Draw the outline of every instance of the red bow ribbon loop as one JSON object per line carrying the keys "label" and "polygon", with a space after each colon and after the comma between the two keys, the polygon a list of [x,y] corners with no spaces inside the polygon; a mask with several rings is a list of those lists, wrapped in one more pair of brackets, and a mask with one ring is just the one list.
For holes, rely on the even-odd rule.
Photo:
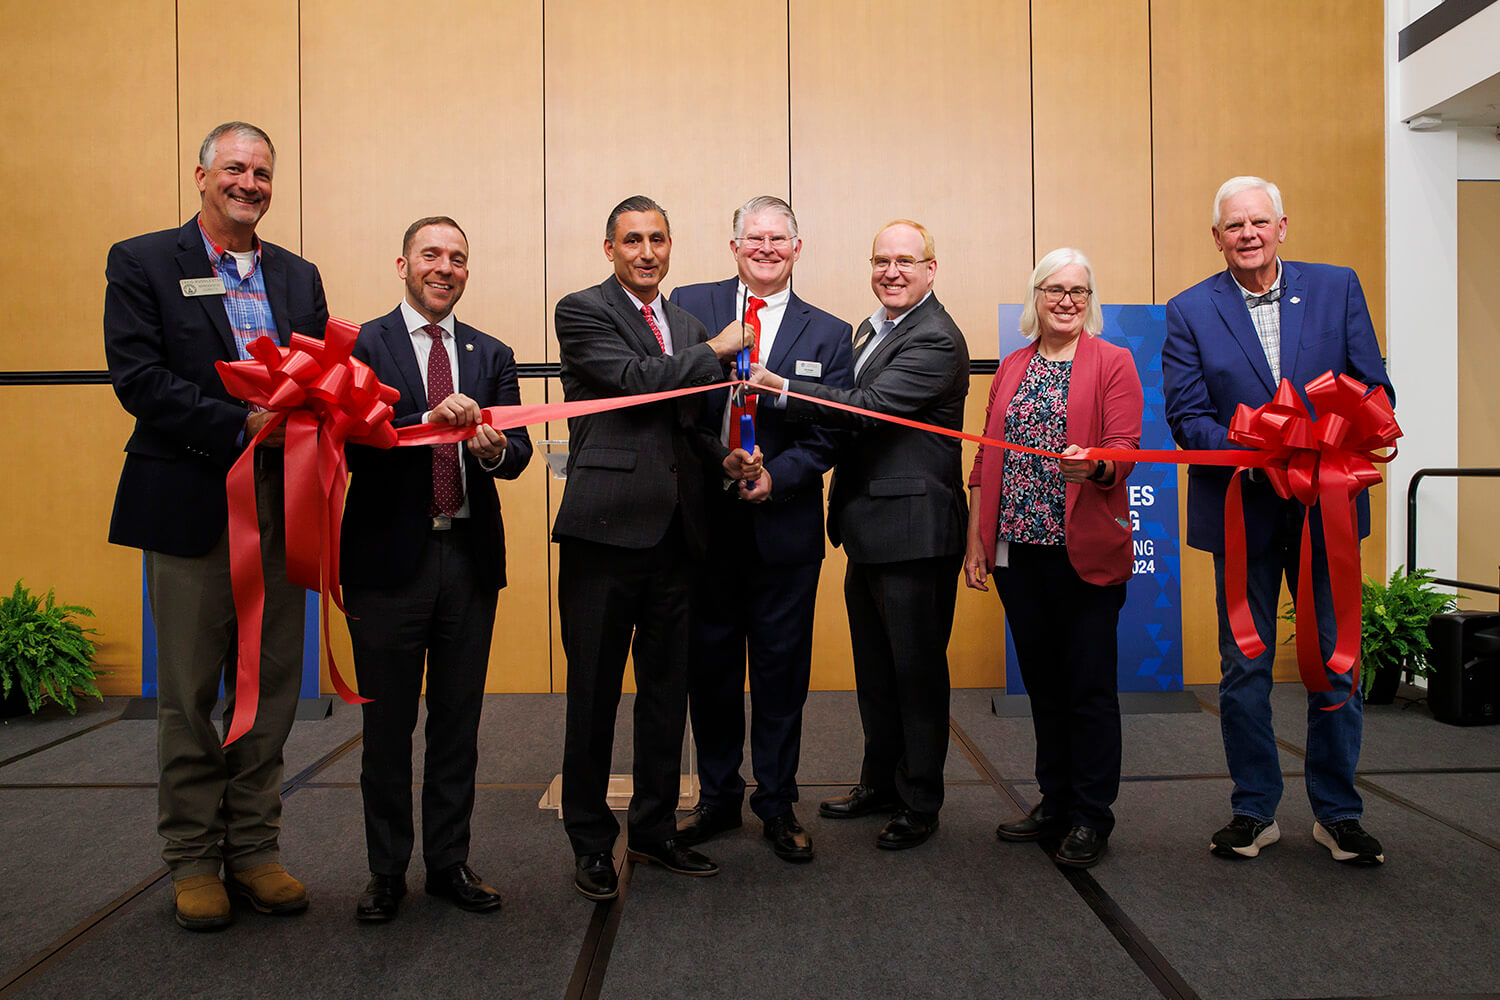
{"label": "red bow ribbon loop", "polygon": [[323,638],[333,687],[347,703],[364,702],[341,677],[331,647],[330,604],[343,610],[338,563],[341,524],[348,474],[344,445],[349,442],[390,448],[398,439],[390,420],[400,392],[380,382],[372,370],[351,355],[360,327],[344,320],[329,318],[323,340],[293,333],[288,347],[280,347],[269,337],[261,337],[247,346],[252,359],[215,364],[229,393],[274,414],[233,465],[227,479],[231,576],[239,628],[235,710],[226,746],[250,730],[257,716],[264,591],[253,454],[274,428],[285,423],[284,469],[287,576],[292,583],[321,593]]}
{"label": "red bow ribbon loop", "polygon": [[1227,613],[1237,645],[1248,658],[1261,655],[1267,647],[1253,625],[1246,594],[1246,543],[1240,473],[1261,466],[1278,496],[1296,500],[1305,506],[1295,607],[1298,621],[1297,646],[1300,677],[1309,691],[1332,691],[1318,643],[1312,581],[1313,551],[1311,508],[1319,505],[1338,639],[1326,669],[1339,674],[1351,672],[1351,697],[1357,683],[1361,627],[1361,589],[1355,498],[1382,478],[1376,465],[1395,458],[1395,450],[1382,456],[1375,451],[1391,446],[1402,435],[1384,388],[1370,389],[1350,376],[1329,372],[1306,384],[1305,391],[1316,412],[1316,419],[1288,380],[1283,379],[1272,401],[1254,410],[1241,404],[1229,426],[1229,441],[1264,453],[1236,467],[1225,500],[1225,580]]}

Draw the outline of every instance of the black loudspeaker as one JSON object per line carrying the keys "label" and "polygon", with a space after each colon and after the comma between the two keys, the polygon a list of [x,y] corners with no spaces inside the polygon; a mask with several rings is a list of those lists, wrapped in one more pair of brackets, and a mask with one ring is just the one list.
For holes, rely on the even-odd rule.
{"label": "black loudspeaker", "polygon": [[1433,672],[1428,678],[1428,703],[1434,718],[1455,725],[1476,725],[1500,722],[1500,612],[1459,611],[1433,616],[1428,627]]}

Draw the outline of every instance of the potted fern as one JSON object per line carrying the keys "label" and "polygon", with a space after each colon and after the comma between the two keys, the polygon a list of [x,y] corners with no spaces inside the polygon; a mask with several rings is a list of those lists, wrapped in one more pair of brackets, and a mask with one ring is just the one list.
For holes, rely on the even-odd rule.
{"label": "potted fern", "polygon": [[90,608],[57,603],[51,589],[44,598],[34,595],[18,580],[10,597],[0,599],[0,695],[4,695],[5,715],[20,714],[24,711],[37,712],[45,700],[52,700],[76,715],[79,693],[103,700],[95,682],[94,660],[95,644],[89,637],[98,630],[80,625],[75,616],[94,616]]}
{"label": "potted fern", "polygon": [[[1456,609],[1456,595],[1435,590],[1430,569],[1419,569],[1407,575],[1399,565],[1384,586],[1365,576],[1362,582],[1361,656],[1360,667],[1363,700],[1368,704],[1390,704],[1394,699],[1403,671],[1416,676],[1429,676],[1432,672],[1427,626],[1433,615]],[[1288,601],[1280,617],[1295,624],[1295,605]]]}

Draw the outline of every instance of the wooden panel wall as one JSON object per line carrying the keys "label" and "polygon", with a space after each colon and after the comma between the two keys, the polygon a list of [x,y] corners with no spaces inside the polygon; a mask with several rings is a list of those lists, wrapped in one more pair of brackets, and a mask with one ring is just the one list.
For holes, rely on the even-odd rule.
{"label": "wooden panel wall", "polygon": [[[916,217],[935,232],[940,264],[936,288],[981,360],[996,356],[995,305],[1018,297],[1037,254],[1071,244],[1092,256],[1105,300],[1160,302],[1222,266],[1206,230],[1212,192],[1231,173],[1262,173],[1282,184],[1291,221],[1288,257],[1349,263],[1360,271],[1378,331],[1384,318],[1381,9],[1358,0],[1309,5],[1277,0],[1256,21],[1281,25],[1274,68],[1245,55],[1246,27],[1238,8],[1179,0],[1084,0],[1062,7],[1019,0],[959,0],[871,13],[861,0],[787,0],[759,13],[752,33],[735,6],[669,0],[650,9],[651,21],[606,1],[512,0],[481,6],[438,0],[419,19],[346,0],[273,0],[238,30],[258,69],[253,88],[224,77],[218,12],[202,0],[108,8],[66,0],[43,8],[8,7],[0,22],[13,46],[0,78],[8,93],[0,181],[15,192],[0,248],[0,303],[16,321],[0,343],[0,371],[100,368],[101,261],[110,242],[186,219],[198,206],[190,175],[201,135],[216,122],[239,117],[264,125],[279,145],[275,200],[261,232],[320,264],[334,314],[361,321],[389,310],[401,292],[392,270],[404,226],[422,214],[453,214],[469,233],[474,271],[459,314],[513,345],[522,363],[556,360],[550,313],[560,296],[606,277],[601,234],[607,210],[629,193],[656,196],[673,216],[674,252],[668,287],[728,276],[729,212],[754,193],[788,195],[798,210],[805,244],[796,279],[799,295],[854,322],[874,309],[865,260],[875,228],[896,216]],[[5,544],[30,580],[100,609],[121,691],[133,690],[138,663],[139,560],[102,542],[128,422],[105,387],[0,390],[5,413],[88,404],[106,415],[96,457],[6,438],[4,458],[38,467],[78,498],[65,515],[79,527],[65,544],[16,514]],[[563,690],[564,670],[553,608],[555,558],[546,533],[561,487],[546,477],[541,458],[517,483],[503,484],[512,584],[502,596],[489,686],[495,690]],[[1002,684],[998,599],[962,589],[951,655],[956,686]],[[851,687],[840,552],[825,564],[816,636],[815,687]],[[1183,568],[1189,682],[1217,675],[1207,561],[1189,552]],[[60,271],[34,248],[36,232],[67,231],[84,266]],[[979,427],[989,378],[972,379],[968,426]],[[527,399],[558,398],[556,379],[525,381]],[[110,197],[97,197],[100,155],[110,163]],[[1383,564],[1384,538],[1365,545],[1367,567]],[[4,511],[29,511],[27,496],[10,487]],[[563,425],[534,429],[536,439],[567,437]],[[58,333],[41,339],[18,334],[46,323]]]}
{"label": "wooden panel wall", "polygon": [[0,370],[71,370],[104,368],[102,341],[103,267],[108,247],[120,238],[174,224],[177,177],[174,5],[170,0],[143,0],[138,4],[103,5],[82,0],[43,4],[8,3],[0,7],[0,37],[5,38],[5,58],[0,61],[0,136],[0,188],[6,192],[0,255],[0,311],[5,315],[7,332],[0,340]]}
{"label": "wooden panel wall", "polygon": [[[1500,224],[1500,182],[1471,181],[1458,184],[1458,460],[1460,467],[1500,467],[1500,355],[1500,308],[1494,298],[1495,275],[1500,272],[1500,247],[1493,236]],[[1456,578],[1495,586],[1500,565],[1500,535],[1495,530],[1495,511],[1500,504],[1500,479],[1460,479],[1459,484],[1458,536],[1461,540]],[[1467,610],[1495,610],[1496,596],[1475,592],[1460,606]]]}
{"label": "wooden panel wall", "polygon": [[[1384,172],[1382,14],[1379,6],[1353,0],[1313,4],[1276,0],[1257,7],[1253,20],[1258,25],[1276,25],[1276,45],[1261,59],[1243,7],[1183,0],[1152,0],[1150,7],[1152,93],[1154,260],[1157,301],[1162,302],[1224,266],[1211,237],[1212,199],[1220,184],[1233,175],[1252,174],[1266,177],[1279,185],[1289,223],[1285,259],[1333,262],[1357,269],[1378,335],[1384,341]],[[1189,684],[1219,679],[1211,557],[1184,547],[1182,566],[1185,678]],[[1378,528],[1362,548],[1365,571],[1378,577],[1385,575],[1384,491],[1376,488],[1371,519]],[[1280,646],[1276,676],[1287,680],[1296,677],[1294,648]],[[1179,479],[1185,519],[1186,472]]]}

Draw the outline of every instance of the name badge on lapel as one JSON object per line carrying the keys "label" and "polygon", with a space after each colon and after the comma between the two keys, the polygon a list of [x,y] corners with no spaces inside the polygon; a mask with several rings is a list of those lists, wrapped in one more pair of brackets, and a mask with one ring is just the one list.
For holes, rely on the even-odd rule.
{"label": "name badge on lapel", "polygon": [[180,287],[184,297],[221,296],[227,292],[222,278],[217,276],[197,278],[186,278],[180,280]]}
{"label": "name badge on lapel", "polygon": [[822,367],[821,362],[813,361],[799,360],[795,362],[795,375],[816,378],[820,378],[822,374]]}

